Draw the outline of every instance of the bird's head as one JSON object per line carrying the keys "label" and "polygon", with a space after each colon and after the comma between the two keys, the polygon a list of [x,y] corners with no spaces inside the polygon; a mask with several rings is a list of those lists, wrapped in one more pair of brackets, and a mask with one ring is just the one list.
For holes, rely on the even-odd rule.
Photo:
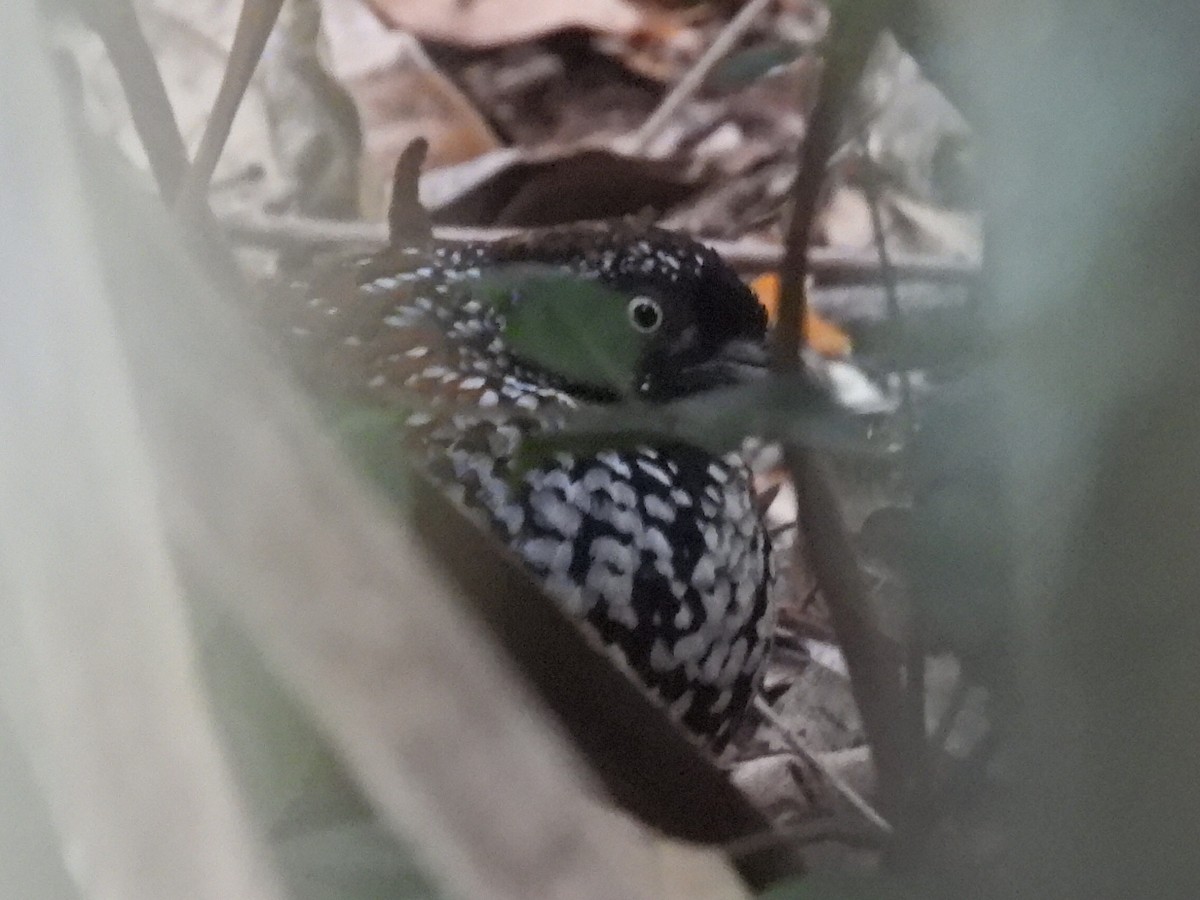
{"label": "bird's head", "polygon": [[662,229],[621,223],[546,229],[501,242],[487,254],[507,275],[502,279],[504,339],[509,351],[525,364],[551,373],[570,383],[602,395],[633,395],[656,403],[733,383],[763,372],[766,313],[740,278],[714,251],[685,236]]}

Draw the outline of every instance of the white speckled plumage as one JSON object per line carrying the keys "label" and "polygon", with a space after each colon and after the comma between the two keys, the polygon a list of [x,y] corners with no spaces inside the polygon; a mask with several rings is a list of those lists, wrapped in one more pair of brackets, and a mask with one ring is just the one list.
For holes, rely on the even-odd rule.
{"label": "white speckled plumage", "polygon": [[[723,744],[757,687],[772,627],[770,542],[756,508],[748,470],[736,455],[719,458],[687,445],[606,451],[583,457],[560,453],[549,463],[515,478],[509,467],[523,434],[560,428],[572,411],[598,399],[513,357],[503,339],[503,316],[477,296],[477,280],[493,263],[535,261],[619,286],[644,284],[694,297],[699,324],[686,334],[696,337],[709,317],[748,316],[751,336],[761,335],[748,291],[711,251],[676,235],[648,229],[636,234],[578,228],[555,230],[500,245],[435,246],[422,256],[395,250],[358,268],[358,296],[378,306],[378,318],[362,322],[359,338],[369,372],[363,383],[383,402],[417,402],[420,412],[408,418],[408,428],[430,471],[482,514],[569,614],[580,618],[665,707],[693,732],[716,746]],[[731,312],[720,304],[748,305]]]}

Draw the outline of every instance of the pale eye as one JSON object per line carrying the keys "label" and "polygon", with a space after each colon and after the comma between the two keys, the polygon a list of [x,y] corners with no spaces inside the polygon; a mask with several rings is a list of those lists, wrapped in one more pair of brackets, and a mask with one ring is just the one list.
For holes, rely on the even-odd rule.
{"label": "pale eye", "polygon": [[648,334],[654,332],[661,326],[663,319],[663,312],[660,304],[654,299],[644,296],[633,297],[626,308],[630,322],[637,331]]}

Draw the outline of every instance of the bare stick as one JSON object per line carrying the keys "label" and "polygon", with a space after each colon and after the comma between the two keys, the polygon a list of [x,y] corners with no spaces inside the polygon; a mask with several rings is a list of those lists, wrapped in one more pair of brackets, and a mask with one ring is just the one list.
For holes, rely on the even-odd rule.
{"label": "bare stick", "polygon": [[[831,622],[850,671],[851,685],[878,772],[881,797],[886,808],[891,808],[902,794],[906,768],[904,731],[900,717],[902,698],[898,665],[872,622],[869,593],[840,510],[825,473],[811,454],[797,446],[784,446],[785,460],[796,487],[807,556],[829,605]],[[853,15],[834,21],[824,81],[803,147],[801,165],[793,191],[794,199],[781,278],[779,317],[774,333],[773,358],[774,370],[782,375],[798,372],[805,314],[805,282],[808,275],[808,245],[827,163],[834,149],[845,108],[859,80],[870,51],[887,19],[891,4],[883,1],[855,6]]]}
{"label": "bare stick", "polygon": [[207,207],[207,190],[229,134],[234,119],[282,6],[282,0],[244,0],[228,61],[216,99],[194,160],[181,188],[176,208],[188,216],[195,209]]}
{"label": "bare stick", "polygon": [[[899,301],[897,271],[886,243],[880,207],[881,194],[878,171],[869,156],[868,144],[864,136],[862,143],[865,160],[863,184],[872,227],[873,239],[878,261],[878,270],[885,297],[887,313],[892,328],[902,328],[902,318]],[[903,421],[905,439],[911,437],[914,423],[911,385],[907,372],[893,362],[892,370],[899,377],[901,398],[900,411]]]}
{"label": "bare stick", "polygon": [[619,142],[628,153],[642,153],[661,132],[682,104],[694,96],[717,63],[721,61],[773,0],[750,0],[726,25],[708,48],[639,128],[624,141]]}
{"label": "bare stick", "polygon": [[[99,4],[80,3],[82,13],[101,37],[122,85],[138,136],[146,153],[163,201],[169,204],[177,201],[188,166],[185,146],[164,84],[152,52],[129,0],[105,0]],[[230,291],[246,291],[238,265],[205,203],[191,208],[184,224],[191,230],[193,251],[214,278]]]}
{"label": "bare stick", "polygon": [[899,674],[899,660],[882,635],[872,613],[869,588],[826,472],[812,455],[797,448],[786,448],[785,459],[796,481],[801,529],[808,562],[828,604],[832,629],[845,657],[852,690],[879,774],[881,802],[889,811],[898,798],[906,769],[904,734],[901,715],[903,697]]}
{"label": "bare stick", "polygon": [[[918,597],[910,590],[906,590],[908,610],[907,632],[905,642],[905,693],[904,712],[909,759],[908,764],[907,804],[912,812],[927,801],[929,776],[926,729],[926,649],[924,621]],[[880,206],[881,192],[879,173],[870,155],[869,145],[863,124],[861,142],[865,164],[863,182],[891,327],[896,331],[903,328],[898,296],[897,279],[888,250]],[[900,396],[899,413],[903,437],[900,465],[906,479],[911,480],[907,459],[915,429],[915,417],[909,373],[893,360],[891,370],[899,380]]]}

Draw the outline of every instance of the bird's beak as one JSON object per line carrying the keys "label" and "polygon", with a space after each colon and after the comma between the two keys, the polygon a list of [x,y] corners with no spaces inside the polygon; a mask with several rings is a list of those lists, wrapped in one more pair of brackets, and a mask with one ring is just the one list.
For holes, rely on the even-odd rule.
{"label": "bird's beak", "polygon": [[750,340],[732,340],[723,346],[713,362],[725,374],[729,382],[737,383],[762,379],[768,372],[769,360],[766,347],[761,343]]}
{"label": "bird's beak", "polygon": [[752,340],[739,340],[728,341],[718,352],[699,363],[672,364],[668,359],[666,369],[669,375],[661,380],[646,381],[645,395],[651,398],[669,399],[701,391],[731,386],[760,379],[768,373],[766,349]]}

